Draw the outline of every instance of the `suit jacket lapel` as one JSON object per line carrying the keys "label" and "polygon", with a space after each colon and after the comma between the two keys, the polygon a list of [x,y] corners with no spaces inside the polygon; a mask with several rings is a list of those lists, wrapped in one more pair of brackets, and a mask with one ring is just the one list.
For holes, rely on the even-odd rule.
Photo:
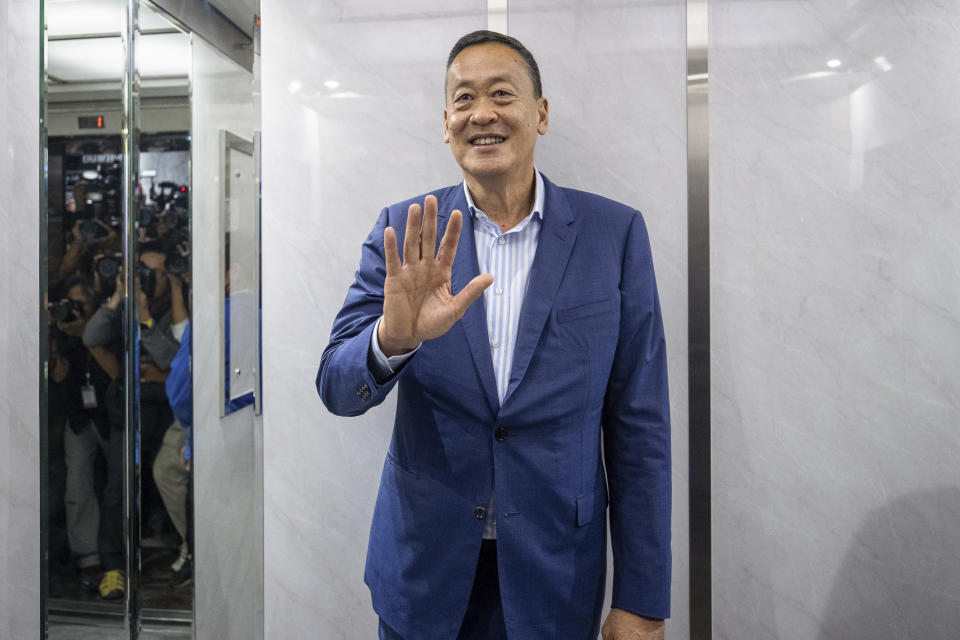
{"label": "suit jacket lapel", "polygon": [[[458,247],[452,270],[452,293],[457,294],[475,277],[480,274],[475,243],[473,219],[468,208],[462,185],[454,189],[452,194],[439,204],[438,241],[446,227],[450,213],[454,210],[460,210],[463,220]],[[490,348],[484,299],[482,295],[477,301],[470,306],[459,322],[463,329],[488,401],[493,412],[497,413],[500,407],[496,389],[495,377]]]}
{"label": "suit jacket lapel", "polygon": [[531,269],[530,280],[521,310],[510,380],[505,400],[509,398],[514,389],[524,377],[552,307],[576,238],[573,212],[561,190],[544,178],[545,192],[543,219],[534,260]]}

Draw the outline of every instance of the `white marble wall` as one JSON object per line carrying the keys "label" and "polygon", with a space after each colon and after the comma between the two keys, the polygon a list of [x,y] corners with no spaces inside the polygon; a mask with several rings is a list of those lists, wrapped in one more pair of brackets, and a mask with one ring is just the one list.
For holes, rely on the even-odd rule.
{"label": "white marble wall", "polygon": [[816,640],[920,638],[938,640],[958,637],[960,589],[960,273],[960,121],[956,61],[960,53],[960,6],[955,2],[836,2],[829,0],[764,2],[710,1],[710,64],[712,288],[714,638]]}
{"label": "white marble wall", "polygon": [[0,4],[0,195],[0,223],[4,231],[0,236],[0,398],[0,598],[0,638],[36,638],[40,632],[40,578],[39,369],[40,302],[39,295],[39,227],[38,208],[40,187],[39,126],[39,60],[40,0],[3,0]]}
{"label": "white marble wall", "polygon": [[278,640],[318,638],[351,640],[376,636],[377,620],[362,578],[369,526],[393,415],[393,400],[360,418],[342,419],[328,414],[318,397],[313,383],[331,325],[358,263],[361,245],[383,206],[459,179],[459,171],[441,138],[444,63],[453,37],[483,26],[485,2],[466,0],[441,5],[425,1],[386,4],[375,0],[346,3],[323,2],[297,6],[275,0],[263,0],[263,252],[265,575],[266,637]]}
{"label": "white marble wall", "polygon": [[[543,3],[536,0],[510,0],[508,7],[508,31],[533,51],[541,70],[544,94],[550,103],[550,131],[537,145],[537,167],[558,184],[594,192],[627,203],[641,211],[649,229],[668,348],[673,454],[673,560],[672,617],[668,625],[670,640],[689,638],[688,483],[687,284],[685,56],[686,50],[685,4],[683,0],[634,0],[626,2]],[[608,573],[607,602],[609,606],[613,575]]]}
{"label": "white marble wall", "polygon": [[193,37],[192,108],[193,215],[194,277],[192,319],[194,404],[195,594],[196,638],[239,638],[255,640],[263,635],[263,517],[261,421],[250,406],[220,419],[224,399],[219,390],[219,379],[223,372],[220,356],[220,307],[223,299],[219,273],[219,196],[220,130],[225,129],[250,140],[259,123],[258,97],[254,93],[254,76],[200,38]]}
{"label": "white marble wall", "polygon": [[[458,36],[486,25],[486,2],[342,3],[325,2],[299,7],[272,0],[263,0],[263,69],[264,177],[263,189],[265,581],[266,638],[373,638],[377,624],[362,577],[368,530],[395,405],[390,401],[361,418],[341,419],[327,413],[315,394],[314,377],[329,330],[358,262],[360,246],[382,206],[460,179],[459,171],[441,139],[444,63],[450,47]],[[607,8],[589,3],[578,10],[536,9],[532,3],[510,2],[509,31],[529,44],[543,67],[546,94],[551,98],[551,131],[539,142],[538,163],[547,175],[562,184],[589,189],[628,202],[644,211],[651,231],[665,315],[672,368],[677,475],[675,540],[677,588],[671,637],[686,637],[685,459],[686,455],[685,184],[683,3],[638,2]]]}

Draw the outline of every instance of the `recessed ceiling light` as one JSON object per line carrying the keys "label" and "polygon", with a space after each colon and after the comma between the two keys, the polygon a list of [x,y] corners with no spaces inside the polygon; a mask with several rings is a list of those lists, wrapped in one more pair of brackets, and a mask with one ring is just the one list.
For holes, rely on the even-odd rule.
{"label": "recessed ceiling light", "polygon": [[841,66],[842,62],[838,59],[832,59],[828,61],[827,61],[826,65],[831,69],[835,69]]}
{"label": "recessed ceiling light", "polygon": [[324,86],[329,89],[337,89],[340,85],[339,81],[333,80],[328,80],[324,82]]}

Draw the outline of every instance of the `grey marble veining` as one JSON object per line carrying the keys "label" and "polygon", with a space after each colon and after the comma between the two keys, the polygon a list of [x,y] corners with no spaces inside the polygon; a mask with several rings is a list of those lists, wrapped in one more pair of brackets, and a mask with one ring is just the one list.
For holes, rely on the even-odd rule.
{"label": "grey marble veining", "polygon": [[0,5],[0,30],[3,40],[0,49],[0,223],[3,229],[0,239],[0,359],[0,538],[0,577],[0,638],[30,638],[39,636],[40,611],[39,408],[39,340],[41,303],[39,297],[39,225],[38,210],[40,184],[39,129],[39,58],[40,0],[8,0]]}
{"label": "grey marble veining", "polygon": [[263,637],[262,451],[260,441],[260,420],[250,406],[220,419],[224,399],[219,390],[219,378],[223,371],[220,356],[220,308],[223,298],[219,277],[220,129],[225,129],[250,140],[259,123],[252,75],[197,36],[193,40],[192,107],[194,287],[192,316],[194,407],[195,618],[197,638],[241,638],[254,640]]}
{"label": "grey marble veining", "polygon": [[392,400],[361,418],[341,419],[327,413],[316,394],[313,382],[334,315],[340,306],[359,259],[361,245],[383,206],[459,179],[459,171],[441,137],[444,62],[453,37],[483,26],[485,2],[467,1],[443,4],[387,5],[371,0],[340,5],[318,3],[301,6],[269,0],[262,1],[264,166],[263,195],[265,594],[266,637],[281,640],[319,637],[349,640],[376,636],[377,621],[362,577],[370,521],[393,416]]}
{"label": "grey marble veining", "polygon": [[955,107],[960,101],[956,80],[960,7],[955,3],[881,1],[838,4],[826,1],[753,3],[711,0],[710,35],[711,227],[712,261],[714,628],[716,638],[858,639],[956,638],[959,599],[957,533],[960,528],[960,339],[958,180],[960,176],[960,124]]}

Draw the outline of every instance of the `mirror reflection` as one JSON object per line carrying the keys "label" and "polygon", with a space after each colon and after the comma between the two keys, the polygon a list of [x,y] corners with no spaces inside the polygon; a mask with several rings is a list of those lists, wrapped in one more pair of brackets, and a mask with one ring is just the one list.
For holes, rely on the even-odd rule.
{"label": "mirror reflection", "polygon": [[[78,623],[130,628],[130,611],[135,605],[139,624],[190,625],[193,595],[190,543],[190,452],[183,418],[191,412],[190,345],[183,345],[191,301],[190,110],[189,97],[190,37],[146,5],[140,6],[138,30],[133,36],[139,81],[132,110],[134,126],[124,131],[124,106],[121,99],[123,6],[120,0],[46,1],[47,200],[48,400],[47,494],[48,514],[47,614],[51,633]],[[125,148],[133,152],[134,179],[125,185]],[[127,330],[137,329],[138,347],[132,356],[125,349]],[[129,386],[135,390],[136,410],[124,406]],[[138,327],[124,326],[130,305]],[[127,271],[133,271],[133,290],[127,291]]]}

